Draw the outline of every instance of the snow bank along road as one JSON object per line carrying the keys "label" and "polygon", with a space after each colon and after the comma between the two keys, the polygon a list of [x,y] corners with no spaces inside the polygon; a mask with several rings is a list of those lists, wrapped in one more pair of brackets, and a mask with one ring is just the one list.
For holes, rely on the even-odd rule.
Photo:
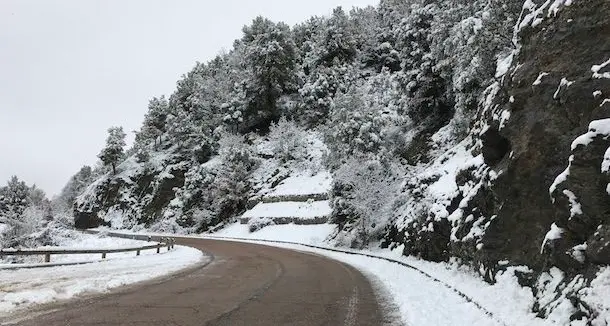
{"label": "snow bank along road", "polygon": [[394,324],[390,321],[384,321],[375,293],[366,277],[352,267],[331,259],[316,255],[262,245],[218,240],[177,238],[177,243],[197,248],[213,256],[209,264],[185,271],[166,279],[153,281],[122,289],[106,295],[77,300],[46,307],[41,311],[28,313],[37,317],[17,321],[14,325],[56,326],[75,325],[293,325],[366,326]]}

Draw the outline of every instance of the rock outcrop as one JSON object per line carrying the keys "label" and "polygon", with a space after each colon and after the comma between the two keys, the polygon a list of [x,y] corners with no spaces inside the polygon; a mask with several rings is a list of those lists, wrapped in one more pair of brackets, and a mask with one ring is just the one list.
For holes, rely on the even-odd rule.
{"label": "rock outcrop", "polygon": [[[588,147],[580,146],[571,151],[571,145],[575,138],[586,132],[591,121],[610,117],[610,103],[603,104],[603,94],[610,96],[610,79],[594,78],[591,68],[610,59],[610,2],[601,0],[589,1],[577,1],[555,13],[548,9],[543,11],[544,22],[521,29],[520,48],[494,102],[498,107],[496,111],[508,112],[510,117],[503,126],[488,115],[491,128],[482,135],[484,161],[499,175],[487,191],[494,194],[488,198],[498,202],[493,212],[497,217],[491,222],[483,238],[483,254],[496,261],[508,259],[516,264],[523,264],[539,269],[554,265],[566,270],[580,269],[583,263],[571,258],[572,247],[586,243],[594,234],[599,226],[610,222],[610,207],[606,190],[607,181],[600,173],[601,163],[609,143],[606,136],[597,137]],[[540,251],[552,223],[565,230],[560,240],[549,245],[556,249]],[[556,177],[564,171],[572,154],[571,172],[567,183],[549,194],[549,188],[554,184]],[[580,205],[583,213],[575,214],[575,205]],[[493,204],[487,200],[480,204]]]}

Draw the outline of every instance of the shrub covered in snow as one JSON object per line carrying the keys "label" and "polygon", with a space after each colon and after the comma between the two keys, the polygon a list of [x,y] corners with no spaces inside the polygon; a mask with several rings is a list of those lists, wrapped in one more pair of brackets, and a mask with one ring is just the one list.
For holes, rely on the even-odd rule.
{"label": "shrub covered in snow", "polygon": [[364,161],[354,158],[349,160],[336,171],[332,191],[332,214],[331,221],[340,225],[345,232],[338,240],[346,243],[353,247],[365,247],[371,240],[376,241],[381,240],[391,220],[393,208],[398,191],[400,183],[398,166],[392,163],[372,160]]}
{"label": "shrub covered in snow", "polygon": [[272,218],[266,217],[255,217],[248,220],[248,228],[249,232],[255,232],[267,226],[273,225],[275,224]]}
{"label": "shrub covered in snow", "polygon": [[300,161],[305,159],[307,154],[306,149],[307,134],[304,129],[298,126],[294,121],[290,121],[283,117],[277,122],[271,125],[270,131],[268,136],[271,148],[276,158],[281,160],[283,162],[294,161],[292,160]]}

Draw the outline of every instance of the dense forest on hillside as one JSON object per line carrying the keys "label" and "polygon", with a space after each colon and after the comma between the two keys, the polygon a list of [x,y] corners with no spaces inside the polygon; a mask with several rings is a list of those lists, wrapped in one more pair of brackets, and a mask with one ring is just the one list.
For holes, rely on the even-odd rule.
{"label": "dense forest on hillside", "polygon": [[[122,187],[115,178],[108,178],[103,192],[88,192],[77,204],[81,212],[95,212],[124,201],[121,211],[129,211],[133,219],[131,224],[151,224],[163,218],[163,214],[176,215],[179,226],[204,230],[244,211],[248,188],[248,178],[256,162],[251,146],[254,137],[264,137],[275,127],[290,135],[303,130],[317,130],[330,150],[323,164],[334,172],[347,164],[366,162],[372,167],[383,166],[381,177],[398,182],[397,175],[406,173],[411,167],[431,161],[436,154],[460,142],[468,133],[483,90],[494,82],[497,60],[511,53],[513,27],[520,13],[520,1],[450,1],[430,3],[426,1],[383,1],[377,8],[335,9],[330,17],[314,17],[294,27],[259,17],[243,28],[243,37],[235,41],[233,49],[206,63],[199,63],[178,82],[176,91],[169,97],[161,96],[150,100],[149,109],[134,145],[124,154],[120,151],[121,134],[111,130],[108,148],[119,148],[115,156],[102,153],[100,157],[107,164],[99,166],[93,174],[102,175],[128,160],[154,172],[143,174],[159,176],[164,171],[172,175],[171,180],[140,180],[130,195],[119,198]],[[349,229],[364,214],[341,200],[357,189],[348,189],[337,180],[335,188],[335,221]],[[225,150],[218,168],[211,168],[208,161],[222,151],[222,143],[231,148],[243,143],[239,153]],[[71,186],[64,193],[65,199],[74,198],[83,189]],[[444,139],[438,143],[430,137],[444,127]],[[380,238],[390,217],[385,216],[376,236]],[[79,180],[91,172],[85,169],[74,178]],[[391,206],[394,198],[384,198],[383,206]],[[175,209],[171,212],[165,210],[174,198]],[[107,198],[89,199],[102,193]],[[286,120],[280,127],[276,125],[282,118]]]}

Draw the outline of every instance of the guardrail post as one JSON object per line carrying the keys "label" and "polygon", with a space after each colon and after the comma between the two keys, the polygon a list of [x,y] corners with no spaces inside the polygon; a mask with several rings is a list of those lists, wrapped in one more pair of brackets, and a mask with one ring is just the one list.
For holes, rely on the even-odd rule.
{"label": "guardrail post", "polygon": [[136,252],[136,256],[140,256],[140,250],[137,250]]}
{"label": "guardrail post", "polygon": [[102,259],[106,259],[106,252],[102,252]]}
{"label": "guardrail post", "polygon": [[160,246],[162,245],[158,245],[157,248],[156,252],[157,252],[158,255],[160,252]]}
{"label": "guardrail post", "polygon": [[52,256],[48,253],[46,253],[45,256],[45,263],[49,263],[50,261],[50,256]]}

